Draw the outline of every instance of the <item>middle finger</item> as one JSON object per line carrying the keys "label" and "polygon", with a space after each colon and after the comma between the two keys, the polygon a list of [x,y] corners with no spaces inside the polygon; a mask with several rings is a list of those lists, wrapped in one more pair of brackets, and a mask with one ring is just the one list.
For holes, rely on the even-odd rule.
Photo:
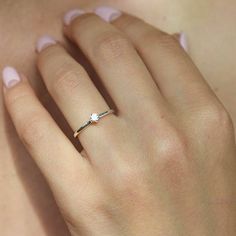
{"label": "middle finger", "polygon": [[[72,40],[76,42],[83,52],[89,59],[106,88],[114,100],[118,108],[120,114],[124,113],[126,116],[130,116],[136,120],[140,115],[148,113],[153,110],[160,114],[155,114],[155,118],[160,117],[161,106],[163,108],[163,100],[159,91],[148,70],[132,44],[123,33],[113,26],[94,14],[85,14],[73,19],[70,25],[65,28],[66,33]],[[146,107],[143,107],[143,103],[145,103]],[[68,12],[66,19],[68,19]]]}

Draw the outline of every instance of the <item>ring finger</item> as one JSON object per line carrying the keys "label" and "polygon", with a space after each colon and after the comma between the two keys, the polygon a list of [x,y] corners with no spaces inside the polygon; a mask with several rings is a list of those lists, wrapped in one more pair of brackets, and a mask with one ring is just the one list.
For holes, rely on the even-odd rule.
{"label": "ring finger", "polygon": [[[63,47],[58,44],[52,38],[44,37],[38,41],[38,49],[39,53],[38,62],[38,66],[47,87],[50,93],[62,111],[65,117],[68,121],[73,130],[77,130],[81,126],[88,120],[91,113],[101,113],[110,109],[109,108],[105,100],[96,88],[84,69],[67,53]],[[79,136],[81,143],[89,157],[95,156],[104,156],[106,149],[108,152],[109,148],[107,142],[100,142],[101,138],[105,140],[111,139],[112,133],[117,132],[118,124],[118,120],[115,115],[111,114],[109,118],[105,117],[100,121],[99,125],[94,125],[83,131]]]}

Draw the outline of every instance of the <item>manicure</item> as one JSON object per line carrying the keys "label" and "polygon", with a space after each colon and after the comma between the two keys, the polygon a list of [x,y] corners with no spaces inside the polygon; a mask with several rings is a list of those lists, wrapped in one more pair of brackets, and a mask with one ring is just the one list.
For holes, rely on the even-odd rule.
{"label": "manicure", "polygon": [[45,36],[41,37],[37,42],[37,44],[36,48],[38,53],[39,53],[43,50],[49,46],[54,45],[57,43],[56,40],[49,36]]}
{"label": "manicure", "polygon": [[4,68],[2,74],[3,82],[6,88],[10,88],[17,84],[21,81],[21,79],[17,71],[12,67],[7,66],[7,67]]}
{"label": "manicure", "polygon": [[181,32],[179,38],[179,40],[180,44],[185,51],[188,52],[188,45],[187,38],[185,33]]}
{"label": "manicure", "polygon": [[104,20],[108,22],[110,22],[118,18],[122,15],[121,11],[118,10],[111,7],[105,6],[101,6],[103,7],[99,7],[95,10],[95,14],[102,18]]}
{"label": "manicure", "polygon": [[75,10],[71,10],[64,15],[64,19],[63,20],[65,25],[68,25],[66,26],[70,25],[73,20],[79,16],[85,14],[85,11],[81,9],[73,9]]}

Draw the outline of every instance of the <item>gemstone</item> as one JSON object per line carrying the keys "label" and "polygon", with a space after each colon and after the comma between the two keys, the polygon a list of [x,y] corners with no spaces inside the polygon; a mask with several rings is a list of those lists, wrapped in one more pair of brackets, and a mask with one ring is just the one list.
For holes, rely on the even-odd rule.
{"label": "gemstone", "polygon": [[92,122],[96,122],[96,124],[99,120],[99,115],[97,113],[93,113],[92,115],[91,113],[90,119]]}

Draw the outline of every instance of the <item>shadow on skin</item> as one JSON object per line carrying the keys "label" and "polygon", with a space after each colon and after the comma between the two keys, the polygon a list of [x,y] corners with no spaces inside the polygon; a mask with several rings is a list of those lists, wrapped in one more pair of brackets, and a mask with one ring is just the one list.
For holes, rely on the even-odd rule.
{"label": "shadow on skin", "polygon": [[[20,180],[30,202],[33,207],[34,211],[40,222],[45,236],[69,236],[70,234],[63,220],[50,190],[45,179],[31,157],[30,156],[19,139],[9,116],[5,108],[3,116],[4,116],[4,126],[8,144],[10,145],[11,155],[17,174],[17,176]],[[83,150],[78,140],[73,138],[73,132],[64,118],[61,112],[47,91],[40,78],[37,78],[38,83],[36,88],[40,88],[36,92],[41,102],[47,109],[57,123],[74,145],[78,151]],[[86,58],[76,45],[66,44],[66,47],[71,54],[86,70],[97,87],[114,110],[116,107],[110,96],[104,87],[101,81]],[[32,224],[34,219],[27,219],[32,220]]]}
{"label": "shadow on skin", "polygon": [[[56,205],[55,201],[51,192],[45,180],[40,171],[21,143],[11,122],[9,122],[10,118],[6,110],[4,112],[4,123],[5,131],[11,151],[11,156],[13,160],[18,176],[17,176],[20,180],[30,202],[41,224],[45,236],[70,236],[69,232],[64,222]],[[21,236],[20,232],[17,233]],[[16,219],[17,222],[20,219]],[[12,216],[13,218],[16,216]]]}

